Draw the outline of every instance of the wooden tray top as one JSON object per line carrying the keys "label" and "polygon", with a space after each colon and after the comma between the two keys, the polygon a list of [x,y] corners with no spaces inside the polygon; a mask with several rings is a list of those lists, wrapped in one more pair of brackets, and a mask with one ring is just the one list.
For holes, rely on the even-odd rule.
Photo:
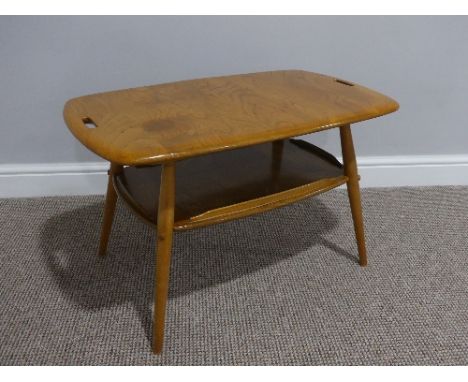
{"label": "wooden tray top", "polygon": [[89,149],[110,162],[125,165],[146,165],[157,164],[204,154],[292,137],[369,119],[390,113],[398,109],[398,103],[392,99],[362,86],[328,76],[304,71],[288,70],[219,77],[178,82],[96,94],[76,98],[67,102],[64,109],[64,118],[72,133]]}

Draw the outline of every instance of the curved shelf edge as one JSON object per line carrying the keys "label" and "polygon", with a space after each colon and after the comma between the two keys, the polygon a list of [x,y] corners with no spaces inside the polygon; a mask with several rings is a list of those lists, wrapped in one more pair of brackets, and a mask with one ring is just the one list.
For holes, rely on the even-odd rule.
{"label": "curved shelf edge", "polygon": [[174,230],[185,230],[207,226],[213,224],[220,223],[268,211],[272,209],[290,204],[295,202],[327,191],[337,187],[347,182],[348,178],[344,176],[339,177],[323,179],[306,185],[263,197],[212,210],[185,220],[174,222]]}
{"label": "curved shelf edge", "polygon": [[130,194],[123,184],[122,184],[118,175],[113,175],[112,180],[114,188],[119,198],[120,198],[125,202],[126,206],[130,208],[135,214],[147,224],[155,226],[157,218],[155,215],[153,219],[149,217],[145,211],[135,200]]}
{"label": "curved shelf edge", "polygon": [[[270,210],[329,190],[348,182],[342,164],[331,154],[307,142],[295,139],[291,139],[280,144],[272,143],[200,157],[196,157],[188,161],[178,162],[177,168],[175,213],[174,230],[185,230],[233,220]],[[147,223],[155,226],[157,217],[161,171],[161,166],[137,167],[130,166],[112,177],[114,188],[125,204]]]}
{"label": "curved shelf edge", "polygon": [[[266,196],[208,211],[199,215],[186,219],[174,222],[174,230],[179,231],[204,227],[210,225],[229,221],[268,211],[272,209],[290,204],[301,200],[327,191],[340,186],[346,183],[348,179],[345,175],[340,177],[328,178],[317,181],[309,184]],[[146,223],[156,227],[157,216],[149,217],[141,207],[135,201],[114,175],[113,179],[114,187],[117,193],[129,208]]]}

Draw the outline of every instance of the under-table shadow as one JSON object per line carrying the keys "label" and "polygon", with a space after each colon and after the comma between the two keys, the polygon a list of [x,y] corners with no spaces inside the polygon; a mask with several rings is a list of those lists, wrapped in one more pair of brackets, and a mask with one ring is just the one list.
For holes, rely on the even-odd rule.
{"label": "under-table shadow", "polygon": [[[47,220],[41,231],[41,248],[47,264],[61,291],[69,297],[72,302],[86,309],[93,310],[131,302],[137,310],[148,338],[151,338],[151,315],[153,292],[155,240],[154,230],[140,221],[119,203],[106,258],[97,257],[97,251],[103,203],[93,203],[55,215]],[[293,205],[237,221],[189,231],[175,233],[172,260],[169,298],[174,298],[238,278],[284,260],[314,246],[325,246],[357,264],[357,258],[325,238],[323,234],[333,229],[338,223],[336,215],[316,197]]]}

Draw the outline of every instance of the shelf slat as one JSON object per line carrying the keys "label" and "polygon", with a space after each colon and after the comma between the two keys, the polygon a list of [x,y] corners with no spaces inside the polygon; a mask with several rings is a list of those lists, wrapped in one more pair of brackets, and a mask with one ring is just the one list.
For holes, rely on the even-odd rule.
{"label": "shelf slat", "polygon": [[[329,190],[346,182],[347,178],[343,173],[342,165],[330,154],[315,146],[301,140],[290,140],[283,143],[279,142],[258,145],[201,156],[177,162],[176,167],[176,201],[174,229],[180,230],[204,226],[254,214],[280,206]],[[114,177],[114,184],[118,193],[133,210],[148,223],[156,224],[161,169],[161,165],[147,167],[125,167],[122,173]]]}

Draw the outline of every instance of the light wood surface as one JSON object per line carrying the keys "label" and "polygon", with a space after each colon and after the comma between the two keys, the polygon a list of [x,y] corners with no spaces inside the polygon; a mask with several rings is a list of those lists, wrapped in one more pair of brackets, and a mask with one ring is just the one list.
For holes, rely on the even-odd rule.
{"label": "light wood surface", "polygon": [[348,193],[353,220],[359,255],[359,261],[361,266],[367,266],[367,258],[364,231],[364,226],[361,203],[359,184],[359,178],[355,153],[350,125],[340,126],[340,132],[344,169],[344,174],[348,177],[347,186]]}
{"label": "light wood surface", "polygon": [[368,88],[332,77],[304,71],[288,70],[238,75],[185,81],[109,92],[79,97],[67,102],[64,109],[64,117],[69,128],[76,137],[92,151],[111,162],[126,165],[145,165],[161,163],[213,152],[260,143],[278,140],[365,120],[398,110],[398,104],[392,99]]}
{"label": "light wood surface", "polygon": [[106,254],[109,238],[111,231],[115,210],[117,199],[117,194],[113,185],[113,177],[122,172],[122,165],[111,164],[109,169],[107,189],[105,202],[101,232],[98,253],[98,255],[103,256]]}
{"label": "light wood surface", "polygon": [[[191,158],[177,163],[177,183],[174,230],[181,230],[199,227],[231,220],[269,210],[328,190],[345,183],[347,178],[344,174],[342,166],[332,155],[309,143],[299,140],[289,140],[279,142],[264,144]],[[156,223],[157,210],[154,201],[159,197],[161,165],[143,168],[127,167],[118,175],[114,179],[115,188],[124,201],[141,217],[147,222],[152,224]]]}
{"label": "light wood surface", "polygon": [[[155,354],[161,353],[163,345],[165,320],[166,305],[168,293],[171,255],[173,231],[175,196],[175,167],[173,163],[168,163],[162,167],[160,191],[159,196],[157,226],[157,242],[156,259],[154,305],[153,330],[152,349]],[[155,205],[157,200],[154,200]]]}

